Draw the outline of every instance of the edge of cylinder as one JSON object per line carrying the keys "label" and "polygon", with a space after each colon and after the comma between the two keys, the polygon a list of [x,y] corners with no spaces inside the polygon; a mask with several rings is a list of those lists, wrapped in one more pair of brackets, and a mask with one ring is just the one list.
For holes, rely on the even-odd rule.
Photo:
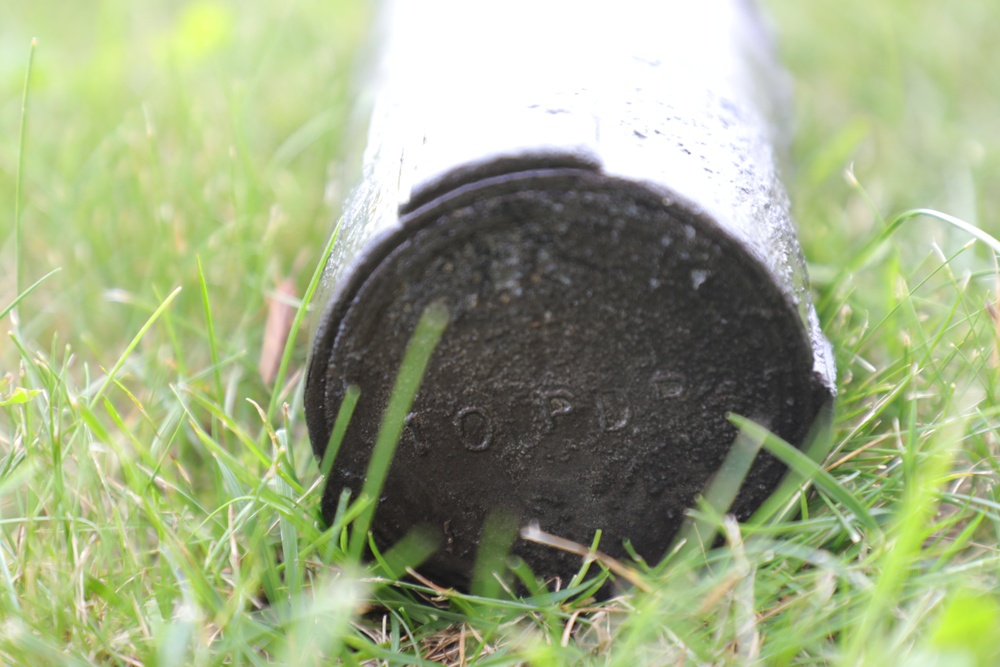
{"label": "edge of cylinder", "polygon": [[[334,288],[318,322],[308,362],[304,398],[307,425],[314,454],[319,458],[323,457],[333,426],[330,415],[336,411],[327,405],[330,356],[340,333],[340,323],[358,291],[378,265],[405,240],[436,218],[435,211],[474,192],[520,182],[528,183],[550,178],[571,177],[604,183],[617,182],[633,191],[660,199],[684,210],[690,217],[743,250],[741,259],[763,272],[768,273],[760,258],[699,207],[682,196],[659,184],[634,181],[603,173],[579,161],[569,159],[570,165],[499,172],[475,172],[474,176],[489,175],[471,180],[469,172],[463,171],[464,178],[442,179],[401,209],[398,224],[367,243],[369,250],[355,258],[344,282]],[[802,322],[803,344],[811,350],[813,361],[813,401],[818,411],[836,399],[835,371],[831,345],[821,331],[813,306],[809,303],[810,318]],[[788,290],[778,287],[785,304],[800,319],[798,306],[792,302]],[[516,164],[531,164],[522,160]]]}

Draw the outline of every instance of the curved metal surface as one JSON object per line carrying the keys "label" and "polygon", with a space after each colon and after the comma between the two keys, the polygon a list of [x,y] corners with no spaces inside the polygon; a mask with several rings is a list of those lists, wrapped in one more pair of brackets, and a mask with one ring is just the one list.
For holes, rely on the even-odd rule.
{"label": "curved metal surface", "polygon": [[[427,303],[444,297],[453,319],[428,369],[378,508],[374,531],[388,545],[416,525],[429,525],[445,544],[426,569],[445,583],[467,583],[485,516],[498,509],[585,544],[597,528],[604,531],[603,549],[621,556],[626,537],[647,560],[657,560],[680,525],[681,516],[718,466],[736,435],[724,416],[731,411],[753,418],[798,444],[834,392],[833,359],[810,302],[804,266],[775,164],[783,80],[757,18],[745,2],[666,3],[628,2],[606,10],[586,3],[504,3],[503,9],[445,0],[397,4],[387,14],[385,50],[362,184],[352,197],[326,278],[331,297],[316,332],[306,389],[307,420],[315,452],[322,457],[345,387],[357,383],[363,393],[326,489],[323,512],[329,520],[342,487],[359,490],[383,407],[417,317]],[[743,487],[734,510],[744,515],[763,500],[784,473],[774,460],[761,456]],[[540,574],[568,576],[579,566],[575,558],[519,543],[516,548]]]}

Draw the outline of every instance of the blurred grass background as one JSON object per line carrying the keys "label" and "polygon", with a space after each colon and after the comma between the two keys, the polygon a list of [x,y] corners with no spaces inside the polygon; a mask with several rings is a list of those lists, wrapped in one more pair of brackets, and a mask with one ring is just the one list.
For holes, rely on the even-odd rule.
{"label": "blurred grass background", "polygon": [[[795,140],[790,183],[793,202],[812,264],[838,266],[872,227],[876,213],[886,216],[906,208],[933,207],[996,232],[1000,215],[1000,202],[995,185],[1000,177],[1000,116],[997,112],[1000,72],[992,65],[1000,55],[992,30],[998,19],[998,9],[989,3],[964,2],[948,3],[896,0],[869,5],[858,3],[798,3],[775,0],[767,2],[785,61],[796,81]],[[951,239],[949,230],[936,226],[909,232],[899,247],[911,260],[925,251],[927,239],[965,243],[957,236]],[[849,192],[842,170],[850,166],[876,208]]]}
{"label": "blurred grass background", "polygon": [[[3,95],[0,209],[12,212],[22,89],[30,39],[39,39],[32,80],[24,179],[24,261],[28,283],[56,266],[63,271],[48,284],[25,327],[46,341],[55,330],[102,358],[149,315],[149,306],[179,284],[196,284],[196,256],[202,257],[220,328],[234,350],[259,348],[261,299],[283,276],[310,271],[333,224],[341,200],[339,150],[351,101],[348,93],[353,56],[365,32],[365,13],[359,2],[268,3],[249,9],[238,3],[208,2],[17,3],[7,7],[0,31],[0,79]],[[181,295],[179,312],[186,312],[198,299],[197,289]],[[14,294],[5,274],[4,294]]]}
{"label": "blurred grass background", "polygon": [[[336,577],[337,546],[313,524],[316,476],[297,399],[308,339],[301,334],[290,374],[276,387],[257,374],[269,303],[286,279],[302,295],[357,168],[344,162],[364,126],[352,118],[369,9],[363,2],[306,0],[251,5],[220,0],[74,3],[44,0],[8,3],[0,13],[0,211],[0,309],[48,271],[60,269],[0,322],[0,628],[0,661],[15,664],[308,664],[337,655],[348,664],[416,664],[436,658],[456,664],[835,664],[996,665],[1000,659],[992,640],[1000,629],[997,475],[997,330],[986,303],[996,301],[996,260],[986,248],[937,220],[908,221],[886,246],[873,245],[888,218],[905,209],[931,206],[1000,235],[1000,49],[995,38],[1000,9],[980,0],[823,3],[767,0],[782,55],[795,80],[795,135],[786,177],[826,330],[837,349],[842,391],[829,469],[876,518],[885,533],[867,530],[821,493],[799,503],[804,517],[741,527],[749,541],[710,552],[708,569],[694,578],[649,574],[655,593],[594,611],[583,600],[544,598],[521,606],[457,598],[434,603]],[[23,86],[31,39],[37,38],[27,114],[19,282],[13,233]],[[144,323],[178,285],[184,288],[128,355],[105,392],[98,389]],[[739,605],[748,599],[733,582],[751,580],[753,648]],[[248,398],[267,408],[275,393],[290,409],[265,424]],[[358,616],[369,587],[389,611],[380,617]],[[872,247],[874,257],[843,282],[840,269]],[[209,304],[203,302],[199,258]]]}

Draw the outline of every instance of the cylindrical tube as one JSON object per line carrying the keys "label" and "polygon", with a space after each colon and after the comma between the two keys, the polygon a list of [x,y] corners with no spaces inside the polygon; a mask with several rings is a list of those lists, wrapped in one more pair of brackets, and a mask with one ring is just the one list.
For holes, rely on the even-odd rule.
{"label": "cylindrical tube", "polygon": [[[721,463],[737,435],[726,414],[741,413],[797,446],[835,392],[833,360],[810,301],[804,265],[776,168],[775,147],[781,140],[785,79],[751,3],[744,0],[591,2],[519,0],[502,3],[431,0],[396,3],[387,11],[363,181],[351,197],[325,281],[331,295],[316,332],[306,387],[307,420],[314,450],[322,458],[345,388],[357,384],[362,393],[325,491],[323,510],[329,520],[343,487],[359,491],[382,414],[409,336],[426,304],[443,298],[452,320],[429,365],[379,502],[374,528],[377,541],[389,545],[418,524],[439,532],[443,546],[425,569],[444,583],[467,583],[484,519],[499,510],[585,545],[602,529],[601,549],[621,556],[626,538],[647,561],[660,558],[696,497]],[[772,491],[785,469],[770,456],[758,457],[732,509],[745,516]],[[531,544],[514,547],[544,576],[571,576],[579,560]]]}

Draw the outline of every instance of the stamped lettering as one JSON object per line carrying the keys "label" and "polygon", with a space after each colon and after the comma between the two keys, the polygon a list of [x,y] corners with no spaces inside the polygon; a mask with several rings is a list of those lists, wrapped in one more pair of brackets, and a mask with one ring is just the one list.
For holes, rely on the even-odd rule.
{"label": "stamped lettering", "polygon": [[684,377],[679,373],[671,371],[658,371],[653,376],[651,381],[654,395],[657,399],[672,399],[681,397],[685,392],[686,385]]}
{"label": "stamped lettering", "polygon": [[547,391],[541,393],[541,404],[543,419],[545,423],[547,431],[552,431],[556,425],[556,418],[571,413],[574,408],[573,402],[574,398],[573,394],[566,389],[561,388]]}
{"label": "stamped lettering", "polygon": [[486,451],[492,443],[494,432],[493,420],[483,408],[472,406],[461,409],[456,415],[453,421],[463,445],[468,451],[477,452]]}
{"label": "stamped lettering", "polygon": [[619,431],[627,426],[631,417],[631,409],[625,392],[620,390],[606,390],[597,393],[595,400],[599,425],[601,430],[608,432]]}

